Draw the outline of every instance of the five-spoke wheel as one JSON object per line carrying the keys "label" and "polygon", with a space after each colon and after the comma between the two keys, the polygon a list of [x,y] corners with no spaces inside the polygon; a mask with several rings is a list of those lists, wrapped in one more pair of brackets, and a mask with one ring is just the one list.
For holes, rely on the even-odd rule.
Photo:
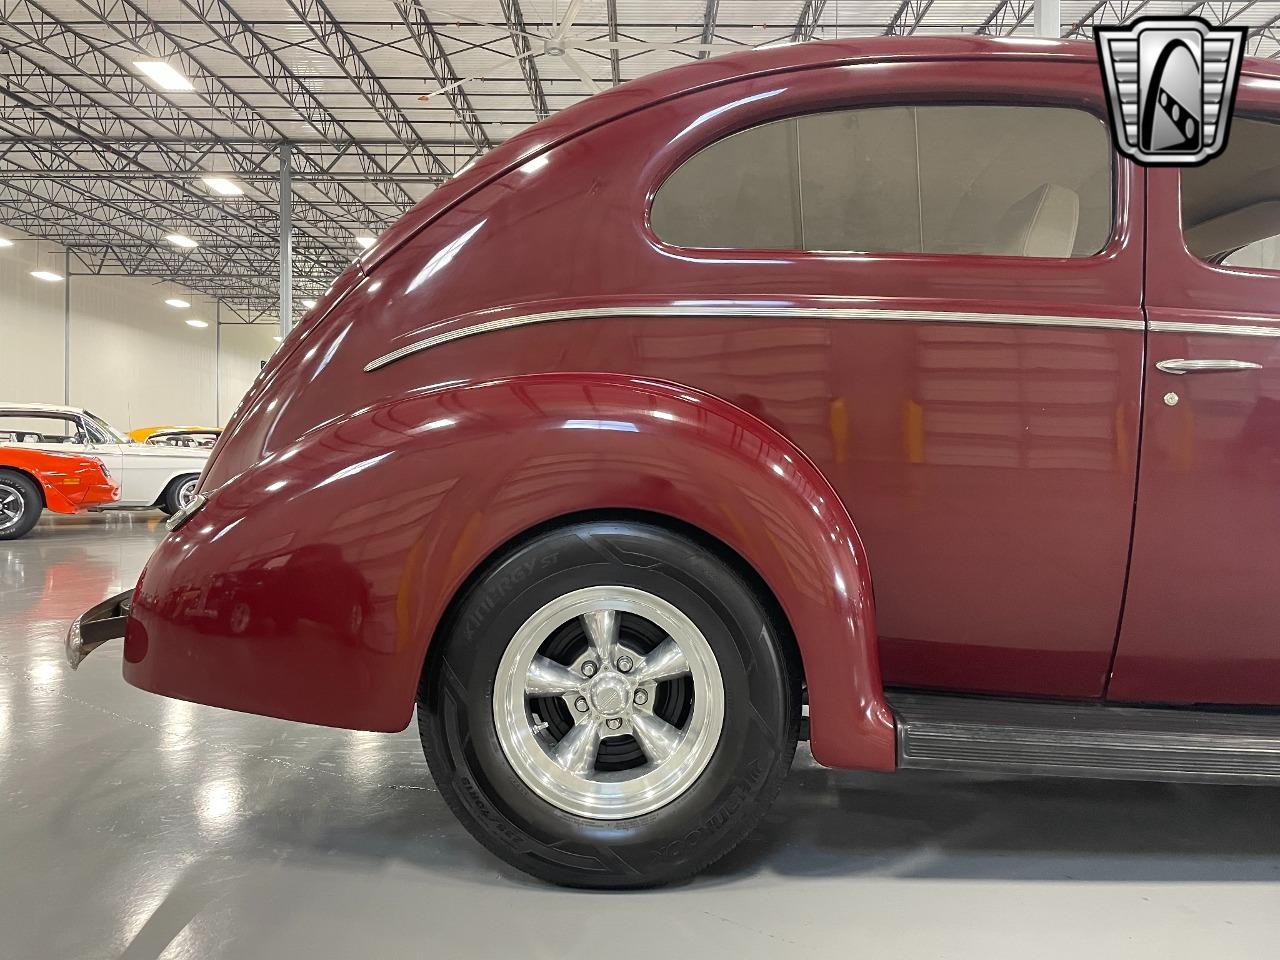
{"label": "five-spoke wheel", "polygon": [[610,584],[565,593],[538,610],[517,631],[498,668],[494,701],[495,723],[503,751],[522,780],[539,795],[567,812],[603,820],[644,815],[677,797],[701,774],[719,739],[724,710],[723,684],[714,654],[701,632],[687,616],[658,596],[630,587]]}

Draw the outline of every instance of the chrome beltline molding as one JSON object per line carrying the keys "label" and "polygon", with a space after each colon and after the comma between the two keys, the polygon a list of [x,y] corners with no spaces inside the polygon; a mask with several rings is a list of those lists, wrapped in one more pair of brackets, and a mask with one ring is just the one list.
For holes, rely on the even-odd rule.
{"label": "chrome beltline molding", "polygon": [[376,358],[363,367],[365,372],[372,372],[406,356],[459,339],[521,326],[577,319],[595,319],[617,317],[748,317],[759,318],[978,324],[999,324],[1143,331],[1143,321],[1057,315],[1002,314],[987,313],[861,308],[794,307],[763,304],[698,302],[693,304],[616,306],[571,309],[507,317],[479,322],[422,339]]}
{"label": "chrome beltline molding", "polygon": [[1233,336],[1256,337],[1280,337],[1280,325],[1273,327],[1227,324],[1164,321],[1152,321],[1149,328],[1154,332],[1194,333]]}

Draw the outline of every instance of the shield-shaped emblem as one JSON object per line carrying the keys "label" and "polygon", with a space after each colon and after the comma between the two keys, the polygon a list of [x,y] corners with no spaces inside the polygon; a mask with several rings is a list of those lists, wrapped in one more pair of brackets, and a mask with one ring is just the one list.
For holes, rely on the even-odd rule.
{"label": "shield-shaped emblem", "polygon": [[1096,28],[1095,36],[1107,91],[1115,143],[1122,153],[1141,164],[1197,165],[1220,153],[1225,146],[1243,54],[1246,28],[1212,27],[1201,18],[1181,17],[1177,18],[1144,18],[1124,26]]}

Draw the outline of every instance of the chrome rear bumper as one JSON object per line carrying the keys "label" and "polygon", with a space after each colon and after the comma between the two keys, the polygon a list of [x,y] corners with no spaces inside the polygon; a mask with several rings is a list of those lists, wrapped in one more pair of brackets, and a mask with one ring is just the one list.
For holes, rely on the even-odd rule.
{"label": "chrome rear bumper", "polygon": [[106,641],[124,637],[133,590],[129,590],[107,599],[86,611],[71,624],[66,637],[65,646],[67,659],[72,669],[76,669],[88,654]]}

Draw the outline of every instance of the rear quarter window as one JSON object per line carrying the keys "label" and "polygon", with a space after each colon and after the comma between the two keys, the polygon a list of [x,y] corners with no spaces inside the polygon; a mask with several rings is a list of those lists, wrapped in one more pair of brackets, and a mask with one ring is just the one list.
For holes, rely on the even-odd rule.
{"label": "rear quarter window", "polygon": [[681,247],[1056,257],[1085,257],[1103,250],[1110,238],[1113,217],[1112,152],[1104,121],[1085,111],[1060,107],[981,105],[932,105],[863,108],[786,118],[743,131],[712,144],[680,166],[657,191],[649,217],[657,238]]}

